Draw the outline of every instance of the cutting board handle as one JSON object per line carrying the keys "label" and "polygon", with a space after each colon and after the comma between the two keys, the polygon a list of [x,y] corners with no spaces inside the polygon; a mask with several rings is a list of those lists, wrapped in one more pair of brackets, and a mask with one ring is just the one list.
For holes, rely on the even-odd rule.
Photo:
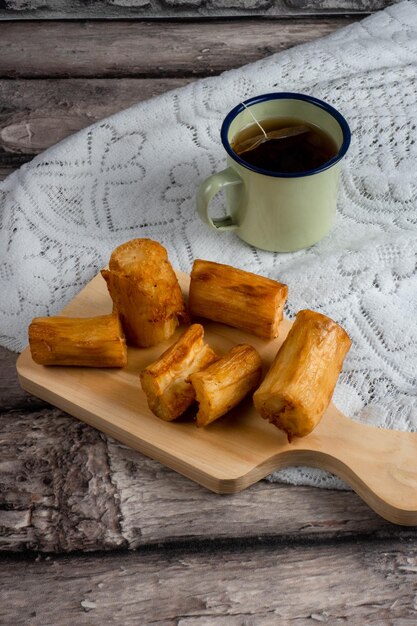
{"label": "cutting board handle", "polygon": [[276,459],[279,466],[301,464],[322,468],[334,473],[347,482],[362,499],[379,514],[386,519],[397,524],[408,525],[417,525],[417,433],[395,431],[355,422],[341,413],[337,408],[331,405],[318,428],[306,438],[294,441]]}

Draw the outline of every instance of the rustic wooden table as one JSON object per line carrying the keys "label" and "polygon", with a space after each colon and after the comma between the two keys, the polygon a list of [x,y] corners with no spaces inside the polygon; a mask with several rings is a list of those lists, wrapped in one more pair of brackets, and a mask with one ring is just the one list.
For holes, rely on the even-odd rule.
{"label": "rustic wooden table", "polygon": [[[417,536],[415,528],[394,526],[376,515],[352,492],[279,485],[262,481],[238,495],[217,496],[157,463],[125,447],[20,390],[15,373],[16,355],[0,348],[0,547],[2,554],[0,581],[0,623],[8,626],[25,625],[109,624],[208,625],[224,626],[326,623],[367,624],[417,624]],[[4,3],[16,12],[0,9],[0,105],[0,172],[2,177],[59,139],[121,108],[204,76],[247,63],[289,46],[324,35],[354,21],[362,8],[380,8],[389,2],[335,2],[326,2],[327,13],[290,10],[313,3],[289,2],[276,16],[169,20],[131,19],[132,2],[108,3],[95,3],[107,7],[106,20],[39,20],[50,17],[91,18],[91,3],[70,3],[72,15],[48,11],[48,3]]]}

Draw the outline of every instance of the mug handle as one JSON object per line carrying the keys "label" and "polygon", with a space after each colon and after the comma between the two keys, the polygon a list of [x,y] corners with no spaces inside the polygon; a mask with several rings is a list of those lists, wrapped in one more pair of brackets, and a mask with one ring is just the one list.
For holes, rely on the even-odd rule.
{"label": "mug handle", "polygon": [[233,168],[230,167],[209,177],[202,182],[197,193],[197,211],[202,221],[217,230],[225,231],[226,230],[234,230],[239,227],[230,215],[219,218],[211,218],[209,214],[209,205],[213,197],[223,188],[233,185],[239,185],[244,182]]}

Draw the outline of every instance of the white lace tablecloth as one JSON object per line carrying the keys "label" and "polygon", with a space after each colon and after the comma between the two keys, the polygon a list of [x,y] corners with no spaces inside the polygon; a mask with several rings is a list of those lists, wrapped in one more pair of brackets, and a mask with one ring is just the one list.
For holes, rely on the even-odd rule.
{"label": "white lace tablecloth", "polygon": [[[333,399],[346,414],[364,422],[402,430],[417,430],[417,3],[408,1],[400,3],[322,39],[287,50],[250,65],[194,83],[132,107],[75,134],[40,155],[0,184],[0,344],[14,350],[21,350],[27,342],[27,326],[33,316],[56,314],[107,261],[113,247],[131,238],[143,235],[157,240],[167,247],[172,265],[188,272],[195,257],[227,263],[286,282],[290,286],[287,313],[291,318],[300,308],[313,308],[332,317],[344,326],[354,341]],[[225,166],[225,155],[218,135],[223,116],[241,100],[269,91],[293,91],[311,94],[332,104],[347,118],[353,133],[351,148],[343,163],[337,219],[330,234],[313,248],[290,254],[275,254],[257,250],[241,242],[234,233],[216,233],[201,223],[195,213],[195,191],[201,180]],[[286,470],[273,476],[278,479],[332,487],[344,485],[330,475],[306,468]]]}

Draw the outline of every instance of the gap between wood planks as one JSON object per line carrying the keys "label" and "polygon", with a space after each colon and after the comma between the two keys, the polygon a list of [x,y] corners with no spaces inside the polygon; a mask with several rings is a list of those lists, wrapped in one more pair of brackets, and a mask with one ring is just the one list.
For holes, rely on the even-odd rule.
{"label": "gap between wood planks", "polygon": [[[397,527],[404,531],[396,534],[390,533],[363,534],[334,536],[322,536],[288,535],[282,536],[270,535],[242,537],[213,537],[209,538],[191,537],[186,540],[173,541],[142,545],[134,549],[124,547],[120,547],[108,550],[73,550],[69,552],[47,552],[40,550],[27,549],[20,551],[4,550],[0,551],[1,560],[7,559],[13,562],[36,562],[54,560],[66,560],[90,557],[100,559],[107,559],[150,555],[151,559],[155,555],[163,554],[165,558],[174,558],[179,555],[191,554],[210,555],[214,556],[216,552],[242,555],[246,551],[262,551],[266,549],[277,554],[282,550],[294,550],[306,548],[353,548],[363,545],[376,550],[387,547],[387,540],[400,543],[405,549],[409,545],[417,552],[415,541],[415,532],[410,532],[410,528],[404,527]],[[417,561],[415,570],[417,574]]]}

